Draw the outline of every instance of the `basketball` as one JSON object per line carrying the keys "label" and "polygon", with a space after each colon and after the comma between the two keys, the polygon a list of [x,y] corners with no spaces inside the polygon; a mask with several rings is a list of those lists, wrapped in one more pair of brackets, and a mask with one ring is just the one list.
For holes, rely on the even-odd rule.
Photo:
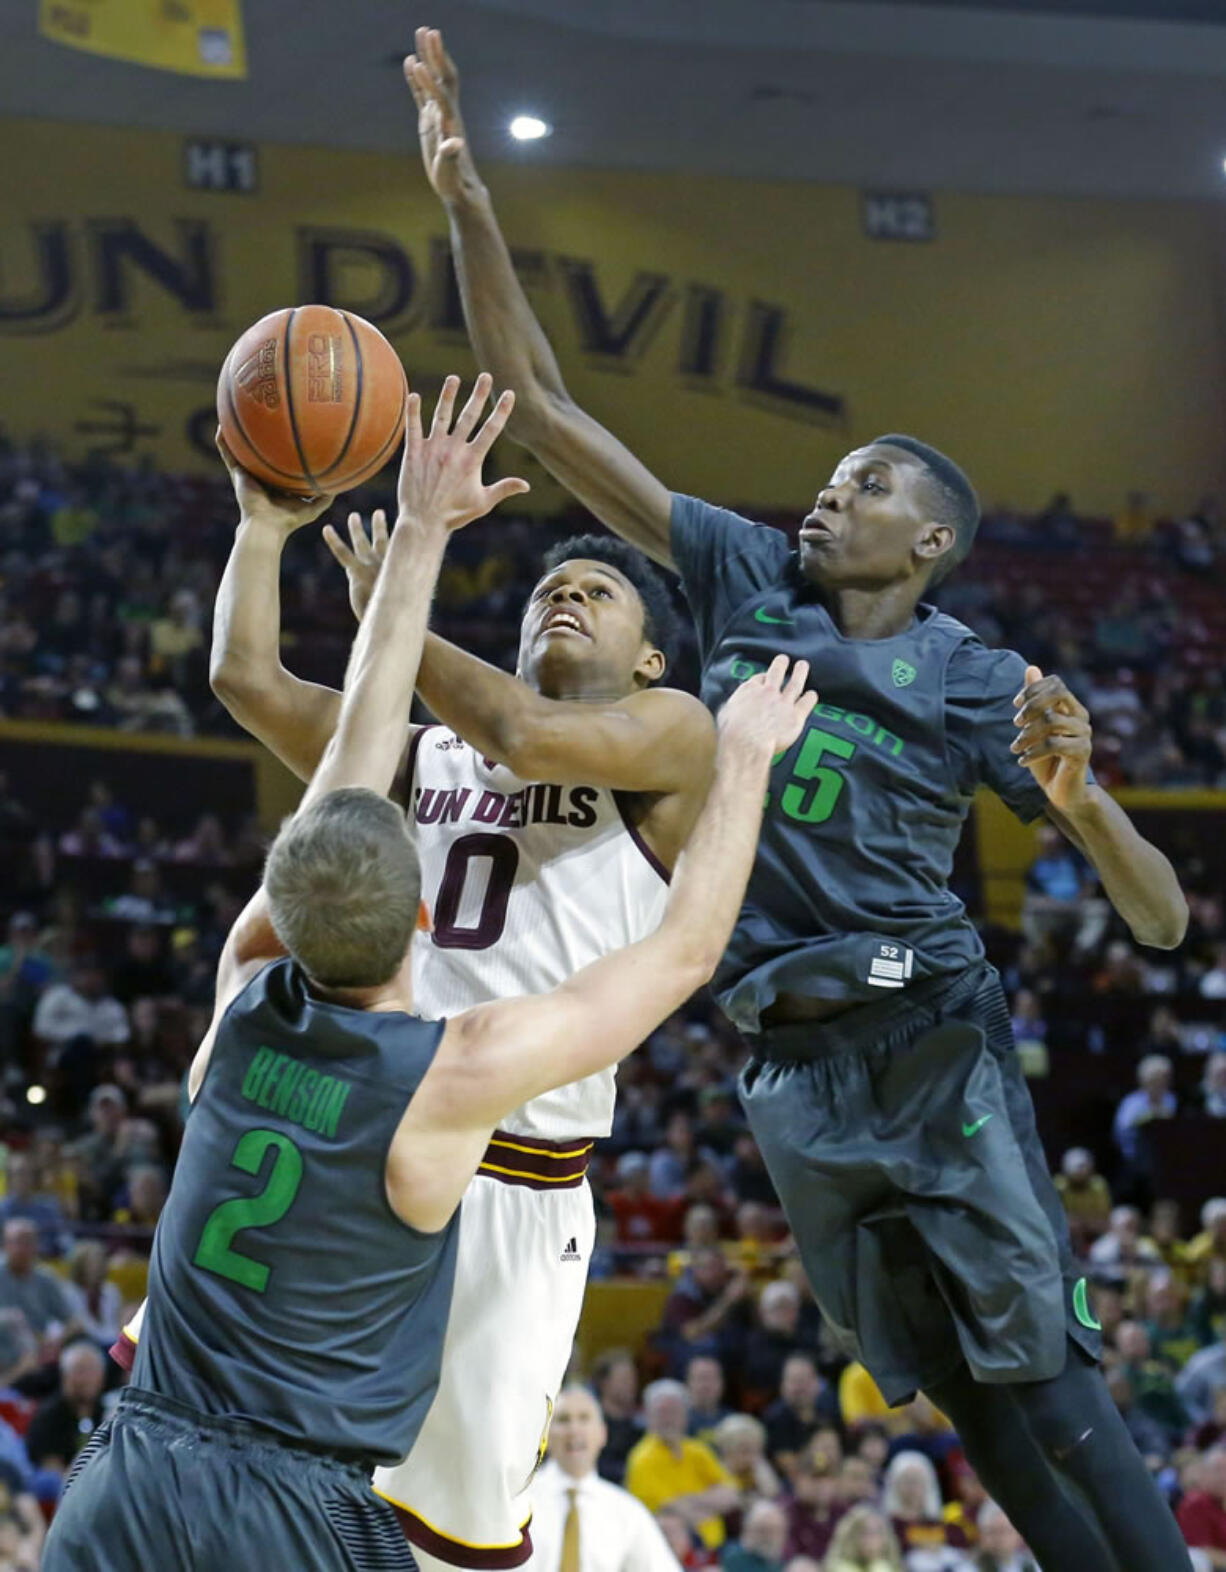
{"label": "basketball", "polygon": [[402,363],[385,337],[369,321],[323,304],[280,309],[258,320],[233,345],[222,368],[217,388],[217,411],[223,437],[238,462],[261,482],[286,492],[307,495],[344,492],[373,477],[394,454],[404,432],[408,386]]}

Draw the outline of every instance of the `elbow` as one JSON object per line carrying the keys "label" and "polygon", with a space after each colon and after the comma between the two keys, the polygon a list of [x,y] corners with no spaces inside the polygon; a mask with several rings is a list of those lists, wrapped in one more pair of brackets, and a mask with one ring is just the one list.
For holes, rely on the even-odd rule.
{"label": "elbow", "polygon": [[506,430],[511,438],[534,453],[549,446],[552,433],[565,424],[576,408],[565,390],[551,391],[534,377],[527,387],[515,388],[516,402]]}
{"label": "elbow", "polygon": [[219,656],[215,654],[210,662],[209,677],[211,691],[232,716],[247,705],[253,691],[253,685],[249,672],[238,662],[223,655]]}
{"label": "elbow", "polygon": [[1133,929],[1134,937],[1138,943],[1147,947],[1169,951],[1178,948],[1185,939],[1189,921],[1187,902],[1181,897],[1178,903],[1156,920]]}

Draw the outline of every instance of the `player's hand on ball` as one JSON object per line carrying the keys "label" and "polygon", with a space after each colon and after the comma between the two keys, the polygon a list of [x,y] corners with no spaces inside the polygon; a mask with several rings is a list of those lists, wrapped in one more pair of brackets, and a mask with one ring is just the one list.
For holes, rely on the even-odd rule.
{"label": "player's hand on ball", "polygon": [[480,184],[469,150],[459,106],[459,75],[454,63],[446,52],[441,33],[436,29],[421,27],[415,33],[416,52],[404,60],[404,74],[417,106],[419,139],[426,172],[432,186],[444,202],[455,200],[467,185],[474,189]]}
{"label": "player's hand on ball", "polygon": [[809,663],[801,659],[790,666],[787,656],[778,655],[768,669],[745,680],[725,703],[718,716],[719,733],[774,755],[785,751],[797,739],[818,698],[817,692],[804,690],[809,674]]}
{"label": "player's hand on ball", "polygon": [[215,439],[216,445],[229,474],[239,504],[241,521],[275,529],[285,536],[306,525],[315,522],[332,504],[334,496],[330,494],[307,498],[297,497],[268,489],[241,467],[218,430]]}
{"label": "player's hand on ball", "polygon": [[381,566],[387,551],[389,539],[386,514],[381,508],[372,513],[369,536],[359,513],[351,512],[347,520],[350,545],[346,546],[333,525],[326,525],[323,531],[324,540],[335,559],[345,571],[348,582],[350,603],[356,619],[360,622],[372,596]]}
{"label": "player's hand on ball", "polygon": [[485,515],[501,502],[531,489],[523,478],[507,477],[485,486],[482,477],[483,462],[506,424],[514,404],[514,393],[504,391],[483,424],[478,425],[494,384],[488,373],[481,373],[458,416],[453,415],[461,380],[454,375],[444,379],[428,436],[423,436],[420,397],[410,394],[404,455],[398,486],[397,536],[403,531],[441,527],[451,532]]}
{"label": "player's hand on ball", "polygon": [[1053,805],[1062,811],[1074,811],[1084,803],[1088,789],[1087,774],[1092,752],[1092,730],[1087,709],[1078,701],[1059,676],[1045,676],[1037,666],[1026,667],[1024,689],[1016,696],[1014,721],[1019,733],[1010,747],[1022,766],[1029,769]]}

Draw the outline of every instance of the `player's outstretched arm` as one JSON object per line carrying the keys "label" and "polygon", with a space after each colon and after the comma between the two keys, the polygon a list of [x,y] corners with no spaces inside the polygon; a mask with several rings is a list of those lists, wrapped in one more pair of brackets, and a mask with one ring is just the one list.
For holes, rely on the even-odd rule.
{"label": "player's outstretched arm", "polygon": [[405,76],[418,107],[420,141],[427,174],[448,212],[453,252],[466,320],[478,363],[492,371],[497,386],[514,389],[518,400],[510,435],[527,446],[556,478],[611,529],[670,568],[670,492],[627,448],[570,399],[552,349],[519,283],[487,190],[479,178],[466,138],[459,105],[459,78],[437,29],[418,28],[415,53],[405,60]]}
{"label": "player's outstretched arm", "polygon": [[[418,675],[418,692],[435,716],[482,754],[508,766],[520,779],[603,786],[616,790],[664,793],[704,788],[714,753],[714,726],[705,705],[684,691],[653,687],[604,703],[548,699],[524,682],[433,634],[427,634]],[[348,577],[351,605],[359,620],[363,617],[389,543],[386,517],[376,510],[368,533],[358,513],[348,515],[348,545],[329,524],[323,538]]]}
{"label": "player's outstretched arm", "polygon": [[451,1024],[462,1033],[465,1060],[481,1084],[468,1092],[480,1116],[494,1122],[511,1109],[545,1091],[580,1079],[619,1061],[712,976],[731,935],[754,861],[772,757],[796,740],[817,697],[805,691],[808,663],[798,662],[790,671],[782,655],[765,672],[744,682],[720,712],[715,781],[674,874],[665,915],[655,933],[586,967],[549,995],[491,1003],[466,1013]]}
{"label": "player's outstretched arm", "polygon": [[1125,812],[1106,791],[1086,778],[1092,751],[1092,732],[1088,712],[1057,675],[1044,676],[1038,667],[1026,668],[1024,689],[1015,698],[1018,734],[1011,748],[1048,796],[1048,816],[1092,863],[1113,906],[1127,924],[1138,944],[1170,950],[1182,943],[1188,924],[1188,907],[1172,865],[1162,852],[1142,837]]}
{"label": "player's outstretched arm", "polygon": [[287,671],[280,659],[280,567],[284,546],[292,533],[315,520],[331,505],[332,497],[302,500],[269,491],[239,466],[218,433],[217,445],[230,475],[240,510],[240,521],[215,602],[210,674],[211,687],[235,721],[279,758],[300,780],[309,781],[335,728],[340,706],[340,692],[299,678]]}
{"label": "player's outstretched arm", "polygon": [[477,427],[493,381],[483,373],[452,426],[459,378],[445,379],[428,438],[422,435],[419,396],[410,394],[405,449],[398,488],[398,519],[367,613],[362,619],[350,656],[336,729],[298,811],[339,787],[366,787],[385,795],[389,791],[401,756],[433,592],[448,536],[507,498],[528,490],[526,481],[509,477],[485,486],[481,466],[511,413],[515,395],[505,392],[479,431]]}

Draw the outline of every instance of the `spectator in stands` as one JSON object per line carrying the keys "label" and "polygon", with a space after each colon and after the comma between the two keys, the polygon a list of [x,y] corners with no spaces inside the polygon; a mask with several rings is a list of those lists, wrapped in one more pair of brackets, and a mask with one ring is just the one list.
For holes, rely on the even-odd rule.
{"label": "spectator in stands", "polygon": [[1069,1219],[1075,1245],[1083,1250],[1107,1230],[1111,1213],[1112,1197],[1107,1181],[1097,1173],[1093,1154],[1085,1147],[1074,1147],[1065,1152],[1061,1161],[1061,1171],[1055,1178],[1055,1184]]}
{"label": "spectator in stands", "polygon": [[1201,1350],[1190,1359],[1178,1376],[1176,1386],[1181,1401],[1193,1420],[1198,1423],[1206,1420],[1214,1411],[1218,1393],[1226,1390],[1226,1338]]}
{"label": "spectator in stands", "polygon": [[942,1514],[946,1523],[958,1529],[968,1544],[975,1545],[978,1541],[978,1515],[989,1497],[974,1469],[959,1450],[953,1450],[946,1459],[945,1470],[953,1488],[953,1498],[944,1504]]}
{"label": "spectator in stands", "polygon": [[697,1203],[688,1207],[684,1216],[681,1248],[669,1252],[668,1261],[669,1276],[678,1277],[691,1265],[696,1252],[703,1249],[721,1248],[718,1214],[714,1208],[704,1203]]}
{"label": "spectator in stands", "polygon": [[124,1005],[130,1008],[139,998],[153,1002],[174,992],[175,975],[166,951],[164,930],[147,924],[136,924],[126,933],[124,955],[111,969],[111,979],[114,995]]}
{"label": "spectator in stands", "polygon": [[1097,1267],[1127,1268],[1160,1264],[1161,1258],[1157,1246],[1141,1233],[1142,1214],[1136,1207],[1125,1205],[1115,1207],[1110,1214],[1108,1231],[1096,1240],[1089,1253],[1090,1259]]}
{"label": "spectator in stands", "polygon": [[0,1268],[0,1309],[19,1309],[43,1345],[44,1356],[58,1351],[58,1342],[72,1322],[71,1307],[61,1279],[37,1263],[38,1235],[35,1225],[26,1219],[14,1219],[5,1224],[3,1230],[4,1261]]}
{"label": "spectator in stands", "polygon": [[852,1508],[837,1525],[823,1572],[905,1572],[899,1542],[886,1517],[874,1507],[859,1505]]}
{"label": "spectator in stands", "polygon": [[56,968],[53,959],[39,944],[37,919],[29,911],[19,911],[10,918],[7,930],[7,941],[0,949],[0,1051],[10,1058],[19,1036],[31,1020],[39,995],[55,977]]}
{"label": "spectator in stands", "polygon": [[173,902],[164,892],[160,866],[150,859],[140,858],[133,863],[129,891],[107,900],[103,907],[104,915],[113,920],[148,926],[170,926],[178,920],[179,914]]}
{"label": "spectator in stands", "polygon": [[954,1572],[958,1558],[953,1551],[966,1547],[966,1538],[958,1527],[944,1520],[941,1495],[935,1466],[923,1452],[901,1451],[895,1454],[886,1471],[883,1495],[883,1508],[891,1522],[901,1548],[905,1567],[911,1572],[913,1559],[916,1572]]}
{"label": "spectator in stands", "polygon": [[823,1424],[838,1424],[840,1418],[835,1394],[821,1379],[814,1355],[799,1351],[788,1356],[783,1364],[778,1397],[764,1411],[768,1450],[776,1466],[788,1475],[814,1435]]}
{"label": "spectator in stands", "polygon": [[752,1135],[747,1132],[737,1137],[733,1150],[733,1156],[729,1171],[729,1180],[734,1194],[740,1200],[754,1200],[771,1207],[778,1207],[778,1199],[759,1149]]}
{"label": "spectator in stands", "polygon": [[119,1001],[108,993],[105,974],[95,958],[89,957],[75,964],[68,981],[51,983],[40,999],[32,1023],[33,1033],[51,1050],[61,1052],[75,1039],[85,1039],[98,1048],[127,1042],[130,1029],[126,1013]]}
{"label": "spectator in stands", "polygon": [[73,858],[120,859],[127,855],[128,847],[105,829],[101,813],[94,807],[86,807],[80,814],[74,827],[60,836],[58,847],[61,856]]}
{"label": "spectator in stands", "polygon": [[1113,1123],[1113,1133],[1116,1145],[1128,1165],[1135,1169],[1140,1159],[1140,1132],[1144,1126],[1156,1120],[1173,1118],[1177,1110],[1177,1101],[1172,1088],[1173,1071],[1170,1059],[1164,1055],[1150,1054],[1140,1061],[1137,1072],[1138,1088],[1124,1097],[1117,1109]]}
{"label": "spectator in stands", "polygon": [[126,1182],[127,1197],[114,1210],[113,1221],[130,1228],[152,1231],[156,1226],[166,1200],[168,1188],[166,1177],[161,1168],[151,1164],[137,1163],[129,1169]]}
{"label": "spectator in stands", "polygon": [[729,1251],[734,1267],[746,1272],[756,1283],[774,1277],[782,1251],[778,1230],[771,1210],[760,1202],[751,1199],[740,1202],[736,1212],[736,1239],[730,1244]]}
{"label": "spectator in stands", "polygon": [[837,1466],[832,1460],[818,1457],[812,1449],[805,1449],[796,1456],[790,1472],[791,1495],[783,1504],[788,1519],[787,1556],[806,1555],[819,1562],[829,1549],[835,1529],[847,1506],[840,1499]]}
{"label": "spectator in stands", "polygon": [[685,1191],[687,1174],[697,1154],[692,1123],[688,1114],[678,1111],[669,1118],[666,1128],[664,1142],[653,1154],[650,1161],[650,1187],[653,1195],[666,1200],[679,1198]]}
{"label": "spectator in stands", "polygon": [[1200,1346],[1204,1347],[1226,1338],[1226,1259],[1214,1256],[1207,1264],[1204,1286],[1198,1291],[1192,1301],[1190,1315]]}
{"label": "spectator in stands", "polygon": [[755,1502],[746,1512],[739,1542],[724,1546],[719,1564],[727,1572],[783,1572],[783,1557],[787,1533],[787,1520],[783,1509],[772,1501]]}
{"label": "spectator in stands", "polygon": [[15,1493],[6,1487],[0,1513],[0,1567],[5,1572],[36,1572],[39,1565],[46,1531],[46,1523],[36,1498],[26,1490],[19,1490]]}
{"label": "spectator in stands", "polygon": [[1021,1538],[1000,1506],[992,1501],[986,1501],[980,1511],[977,1524],[979,1541],[978,1547],[960,1566],[966,1572],[1039,1572],[1037,1565],[1027,1552]]}
{"label": "spectator in stands", "polygon": [[685,1384],[690,1404],[689,1434],[708,1443],[712,1440],[713,1432],[732,1411],[724,1405],[725,1379],[723,1367],[719,1360],[707,1355],[698,1355],[689,1360],[685,1373]]}
{"label": "spectator in stands", "polygon": [[39,1254],[49,1257],[60,1256],[70,1247],[71,1237],[67,1231],[67,1221],[58,1200],[40,1192],[37,1166],[31,1153],[14,1150],[9,1152],[5,1174],[6,1192],[0,1204],[0,1225],[18,1217],[32,1222],[38,1231]]}
{"label": "spectator in stands", "polygon": [[1052,824],[1041,824],[1037,833],[1037,854],[1026,875],[1026,890],[1022,912],[1023,929],[1030,944],[1070,943],[1076,956],[1090,953],[1101,938],[1109,918],[1108,903],[1096,897],[1097,879],[1090,867]]}
{"label": "spectator in stands", "polygon": [[1167,1198],[1155,1201],[1150,1213],[1148,1236],[1155,1246],[1170,1276],[1182,1290],[1186,1290],[1190,1277],[1187,1261],[1187,1242],[1184,1237],[1181,1209],[1178,1202]]}
{"label": "spectator in stands", "polygon": [[650,1160],[643,1152],[630,1151],[622,1154],[617,1163],[617,1186],[608,1193],[607,1198],[615,1219],[617,1243],[624,1245],[643,1245],[668,1239],[675,1214],[675,1203],[655,1194],[651,1188],[649,1174]]}
{"label": "spectator in stands", "polygon": [[198,819],[192,833],[174,846],[172,856],[177,861],[212,867],[229,866],[233,860],[220,819],[215,814],[205,813]]}
{"label": "spectator in stands", "polygon": [[[1214,1052],[1207,1058],[1200,1088],[1199,1100],[1202,1111],[1210,1117],[1226,1119],[1226,1052]],[[1202,991],[1206,979],[1202,977]]]}
{"label": "spectator in stands", "polygon": [[766,1457],[766,1431],[760,1421],[748,1414],[732,1413],[723,1420],[712,1435],[711,1443],[722,1464],[731,1476],[738,1491],[740,1513],[746,1513],[756,1497],[773,1500],[782,1495],[782,1483]]}
{"label": "spectator in stands", "polygon": [[598,1476],[595,1464],[607,1437],[598,1403],[584,1387],[569,1386],[559,1395],[550,1430],[548,1458],[534,1482],[532,1530],[535,1560],[547,1568],[565,1567],[568,1572],[677,1572],[678,1562],[651,1513],[632,1494]]}
{"label": "spectator in stands", "polygon": [[1213,1446],[1226,1441],[1226,1387],[1218,1389],[1212,1393],[1213,1408],[1209,1417],[1193,1425],[1188,1434],[1187,1445],[1199,1451],[1204,1451]]}
{"label": "spectator in stands", "polygon": [[69,1258],[69,1271],[65,1287],[72,1320],[81,1326],[86,1336],[107,1351],[120,1336],[122,1302],[118,1287],[108,1279],[108,1264],[106,1252],[102,1244],[94,1240],[83,1240],[76,1245]]}
{"label": "spectator in stands", "polygon": [[717,1247],[698,1250],[666,1302],[659,1341],[674,1370],[681,1373],[694,1355],[704,1353],[723,1360],[737,1352],[744,1335],[748,1299],[753,1288],[746,1274],[731,1272],[724,1252]]}
{"label": "spectator in stands", "polygon": [[37,1408],[25,1438],[30,1460],[36,1465],[64,1475],[105,1416],[102,1398],[105,1376],[103,1355],[96,1345],[86,1339],[65,1346],[59,1360],[60,1391]]}
{"label": "spectator in stands", "polygon": [[786,1278],[765,1284],[758,1297],[758,1322],[749,1332],[745,1341],[742,1369],[745,1397],[759,1406],[764,1406],[779,1389],[784,1365],[791,1354],[807,1351],[805,1338],[800,1329],[801,1295],[795,1284]]}
{"label": "spectator in stands", "polygon": [[655,1514],[655,1520],[678,1563],[687,1572],[695,1572],[715,1565],[711,1555],[693,1532],[683,1514],[665,1506]]}
{"label": "spectator in stands", "polygon": [[615,1484],[624,1480],[626,1461],[633,1448],[644,1436],[645,1430],[639,1418],[639,1376],[634,1356],[626,1349],[615,1348],[604,1351],[593,1363],[592,1381],[604,1418],[607,1438],[599,1458],[598,1469],[602,1476]]}
{"label": "spectator in stands", "polygon": [[686,1435],[689,1417],[686,1389],[677,1381],[656,1381],[644,1392],[644,1411],[647,1433],[631,1452],[626,1464],[626,1488],[654,1512],[667,1505],[682,1512],[707,1548],[717,1550],[726,1540],[723,1515],[736,1509],[740,1501],[734,1481],[710,1447]]}
{"label": "spectator in stands", "polygon": [[113,1196],[122,1180],[125,1157],[121,1137],[126,1111],[126,1098],[118,1086],[103,1084],[95,1088],[89,1100],[90,1133],[75,1142],[70,1151],[79,1165],[82,1215],[89,1219],[109,1218]]}
{"label": "spectator in stands", "polygon": [[1198,1471],[1198,1488],[1189,1492],[1180,1503],[1177,1514],[1180,1527],[1189,1546],[1210,1552],[1212,1566],[1219,1567],[1226,1566],[1226,1447],[1218,1446],[1211,1449],[1201,1461]]}
{"label": "spectator in stands", "polygon": [[1175,1386],[1171,1367],[1154,1356],[1145,1327],[1138,1322],[1125,1320],[1120,1326],[1116,1338],[1118,1368],[1128,1377],[1138,1409],[1163,1428],[1170,1445],[1175,1445],[1188,1427],[1190,1418],[1188,1411]]}
{"label": "spectator in stands", "polygon": [[1153,1357],[1174,1371],[1180,1369],[1200,1347],[1199,1339],[1188,1313],[1186,1292],[1179,1281],[1167,1270],[1151,1275],[1146,1288],[1145,1296],[1146,1328]]}
{"label": "spectator in stands", "polygon": [[1202,1280],[1206,1277],[1210,1262],[1214,1259],[1226,1259],[1226,1198],[1215,1197],[1205,1203],[1201,1211],[1201,1232],[1187,1245],[1186,1260],[1190,1269]]}

